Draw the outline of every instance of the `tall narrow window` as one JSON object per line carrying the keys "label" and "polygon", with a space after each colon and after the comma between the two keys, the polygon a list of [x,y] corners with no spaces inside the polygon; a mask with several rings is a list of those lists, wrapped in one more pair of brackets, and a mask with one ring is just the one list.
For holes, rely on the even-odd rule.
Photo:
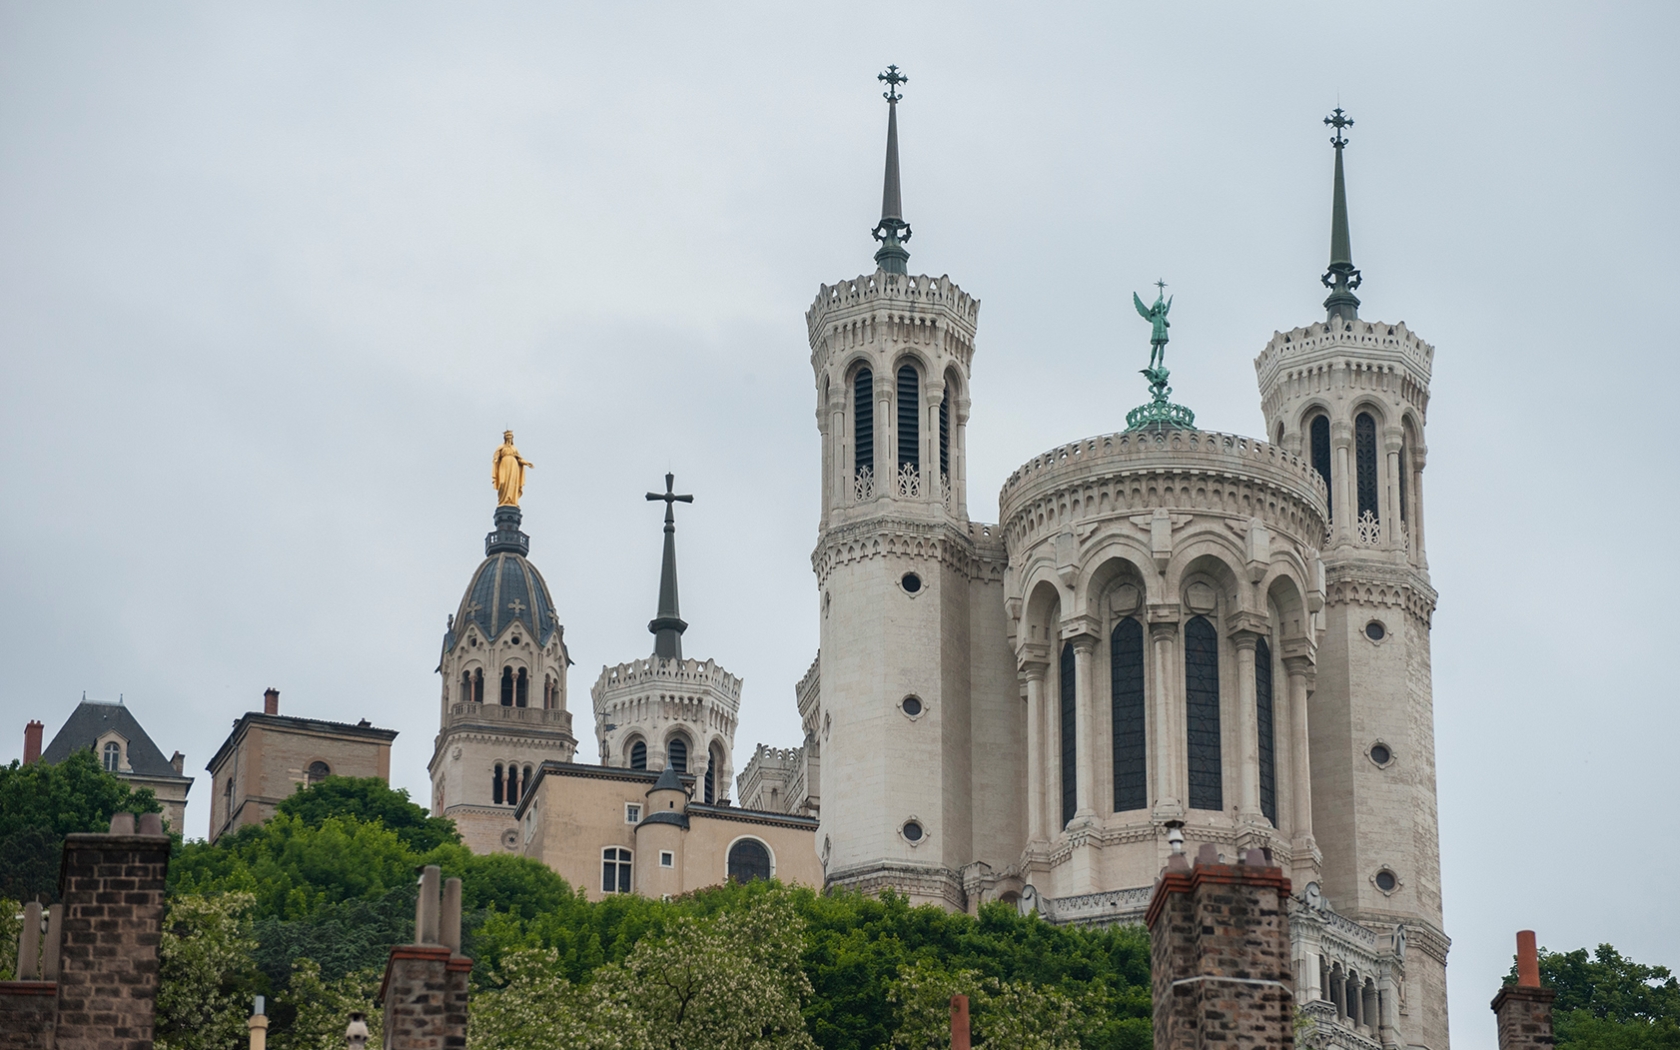
{"label": "tall narrow window", "polygon": [[1072,643],[1065,643],[1062,649],[1059,664],[1061,776],[1062,822],[1063,828],[1071,821],[1077,810],[1077,751],[1075,701],[1076,660]]}
{"label": "tall narrow window", "polygon": [[467,671],[463,671],[461,676],[460,689],[458,697],[461,702],[470,702],[472,698],[472,684],[471,673]]}
{"label": "tall narrow window", "polygon": [[522,667],[518,669],[516,677],[516,686],[515,705],[522,708],[528,706],[528,697],[529,677],[526,669]]}
{"label": "tall narrow window", "polygon": [[1355,421],[1355,453],[1357,476],[1357,516],[1362,520],[1368,511],[1374,519],[1380,520],[1375,419],[1368,413],[1357,414]]}
{"label": "tall narrow window", "polygon": [[1331,450],[1330,427],[1328,417],[1323,414],[1314,417],[1310,424],[1311,461],[1313,467],[1323,480],[1327,490],[1327,501],[1332,517],[1334,516],[1333,493],[1331,478]]}
{"label": "tall narrow window", "polygon": [[492,798],[495,804],[502,804],[504,798],[503,767],[499,763],[494,766]]}
{"label": "tall narrow window", "polygon": [[1402,521],[1409,520],[1407,510],[1407,494],[1411,479],[1407,467],[1407,449],[1403,443],[1398,455],[1398,480],[1399,514]]}
{"label": "tall narrow window", "polygon": [[638,770],[647,770],[647,746],[644,741],[638,740],[631,745],[629,760],[630,768]]}
{"label": "tall narrow window", "polygon": [[103,750],[103,768],[109,772],[119,771],[121,750],[120,744],[115,741],[105,743]]}
{"label": "tall narrow window", "polygon": [[705,787],[705,799],[708,804],[714,804],[720,795],[717,789],[722,782],[721,778],[723,770],[723,754],[719,747],[713,745],[709,750],[708,762]]}
{"label": "tall narrow window", "polygon": [[943,397],[940,403],[938,420],[939,428],[939,463],[941,476],[947,476],[950,471],[950,407],[952,390],[948,382],[944,387]]}
{"label": "tall narrow window", "polygon": [[872,372],[865,367],[857,372],[854,380],[853,409],[853,426],[854,470],[857,475],[873,469],[874,433],[874,401]]}
{"label": "tall narrow window", "polygon": [[514,677],[512,667],[508,666],[503,669],[501,681],[500,705],[506,707],[514,706]]}
{"label": "tall narrow window", "polygon": [[1258,736],[1259,780],[1260,805],[1263,815],[1276,827],[1278,822],[1277,811],[1272,655],[1268,642],[1263,638],[1257,642],[1255,652],[1256,720]]}
{"label": "tall narrow window", "polygon": [[505,800],[507,805],[517,805],[519,798],[519,791],[520,783],[518,766],[510,764],[507,768],[507,776],[505,794]]}
{"label": "tall narrow window", "polygon": [[900,367],[897,373],[897,461],[899,465],[919,466],[919,419],[920,415],[919,376],[914,366],[907,364]]}
{"label": "tall narrow window", "polygon": [[1186,624],[1185,633],[1186,697],[1189,805],[1192,809],[1223,810],[1217,632],[1205,617],[1195,616]]}
{"label": "tall narrow window", "polygon": [[609,847],[603,850],[602,889],[603,894],[627,893],[631,892],[632,855],[629,849]]}
{"label": "tall narrow window", "polygon": [[704,781],[704,802],[709,805],[715,803],[715,770],[709,761],[707,768]]}
{"label": "tall narrow window", "polygon": [[1136,619],[1128,616],[1116,626],[1111,635],[1111,692],[1114,810],[1118,812],[1147,808],[1144,666],[1143,630]]}
{"label": "tall narrow window", "polygon": [[471,698],[473,702],[482,704],[484,700],[483,669],[475,669],[473,672],[473,686]]}
{"label": "tall narrow window", "polygon": [[688,744],[686,740],[679,736],[671,739],[668,744],[668,765],[675,769],[678,773],[688,773]]}

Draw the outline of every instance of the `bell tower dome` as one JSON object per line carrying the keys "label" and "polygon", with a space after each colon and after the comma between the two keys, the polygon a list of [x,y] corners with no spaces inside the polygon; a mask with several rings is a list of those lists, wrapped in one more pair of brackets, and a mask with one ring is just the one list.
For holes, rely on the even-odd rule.
{"label": "bell tower dome", "polygon": [[1329,489],[1330,522],[1323,538],[1324,594],[1315,686],[1309,704],[1313,825],[1322,856],[1323,896],[1335,911],[1412,947],[1399,1026],[1412,1044],[1447,1047],[1445,968],[1449,940],[1443,931],[1430,654],[1431,619],[1437,596],[1430,583],[1424,536],[1425,427],[1434,348],[1400,322],[1380,322],[1359,316],[1361,273],[1353,265],[1343,155],[1353,121],[1339,108],[1324,121],[1335,130],[1330,263],[1321,281],[1329,289],[1324,320],[1275,334],[1254,362],[1269,436],[1310,463]]}

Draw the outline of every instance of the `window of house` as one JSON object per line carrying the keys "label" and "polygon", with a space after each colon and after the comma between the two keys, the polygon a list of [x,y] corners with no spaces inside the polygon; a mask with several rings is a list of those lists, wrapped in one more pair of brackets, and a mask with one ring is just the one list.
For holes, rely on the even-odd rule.
{"label": "window of house", "polygon": [[116,772],[120,769],[121,759],[121,745],[115,741],[111,741],[104,744],[102,760],[104,769],[109,772]]}
{"label": "window of house", "polygon": [[637,824],[642,820],[642,805],[634,803],[627,803],[625,807],[625,822],[632,825]]}
{"label": "window of house", "polygon": [[607,894],[620,893],[629,893],[631,889],[632,867],[632,850],[615,847],[609,847],[603,850],[602,879],[602,892]]}
{"label": "window of house", "polygon": [[492,795],[493,803],[501,804],[504,798],[503,767],[499,763],[494,766]]}
{"label": "window of house", "polygon": [[660,851],[659,858],[660,866],[664,868],[670,868],[674,867],[674,853],[671,851]]}
{"label": "window of house", "polygon": [[769,851],[763,843],[754,839],[741,839],[732,845],[727,856],[727,878],[739,882],[758,880],[768,880],[771,876],[771,860]]}
{"label": "window of house", "polygon": [[309,765],[306,771],[306,777],[309,785],[315,785],[331,775],[331,770],[327,763],[317,760]]}

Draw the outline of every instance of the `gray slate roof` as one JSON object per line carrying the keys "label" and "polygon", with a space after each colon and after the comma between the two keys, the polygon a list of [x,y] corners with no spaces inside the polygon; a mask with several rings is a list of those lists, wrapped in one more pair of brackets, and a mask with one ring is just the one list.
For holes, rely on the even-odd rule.
{"label": "gray slate roof", "polygon": [[114,731],[128,740],[127,753],[132,772],[137,775],[160,777],[181,777],[127,708],[123,704],[83,700],[42,753],[42,759],[49,763],[62,762],[75,751],[94,748],[99,737],[107,731]]}
{"label": "gray slate roof", "polygon": [[445,653],[451,650],[468,623],[476,623],[481,633],[493,641],[514,623],[520,623],[535,637],[539,646],[546,645],[558,626],[548,588],[537,569],[524,557],[511,553],[496,553],[486,558],[476,571],[459,608],[453,630],[446,633],[443,648]]}

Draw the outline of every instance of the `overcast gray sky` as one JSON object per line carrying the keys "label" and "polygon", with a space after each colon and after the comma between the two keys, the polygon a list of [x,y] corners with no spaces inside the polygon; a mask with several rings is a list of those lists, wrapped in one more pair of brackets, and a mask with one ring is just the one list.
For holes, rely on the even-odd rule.
{"label": "overcast gray sky", "polygon": [[1348,155],[1353,242],[1367,318],[1406,322],[1438,348],[1426,443],[1440,803],[1455,1042],[1461,1049],[1494,1045],[1488,1008],[1520,926],[1559,950],[1609,941],[1642,960],[1680,966],[1674,802],[1680,782],[1671,600],[1677,589],[1674,317],[1680,8],[1668,4],[777,5],[0,4],[0,713],[0,760],[17,756],[26,719],[56,731],[80,696],[126,700],[165,753],[181,748],[198,775],[187,830],[206,831],[204,765],[235,718],[275,685],[288,712],[397,728],[392,780],[421,800],[438,711],[437,648],[490,529],[489,457],[506,425],[535,464],[524,506],[532,557],[550,581],[574,659],[570,702],[590,757],[589,687],[603,665],[646,655],[658,572],[660,508],[641,499],[668,468],[698,501],[678,513],[686,651],[746,676],[736,763],[758,742],[798,743],[792,686],[814,656],[818,443],[803,314],[819,285],[871,270],[885,109],[873,74],[893,62],[910,74],[900,120],[913,272],[949,275],[982,300],[970,430],[972,514],[994,520],[996,491],[1013,467],[1055,444],[1124,427],[1148,339],[1128,300],[1163,276],[1174,294],[1174,389],[1207,429],[1262,433],[1252,360],[1271,334],[1321,317],[1332,159],[1321,118],[1340,100],[1357,122]]}

